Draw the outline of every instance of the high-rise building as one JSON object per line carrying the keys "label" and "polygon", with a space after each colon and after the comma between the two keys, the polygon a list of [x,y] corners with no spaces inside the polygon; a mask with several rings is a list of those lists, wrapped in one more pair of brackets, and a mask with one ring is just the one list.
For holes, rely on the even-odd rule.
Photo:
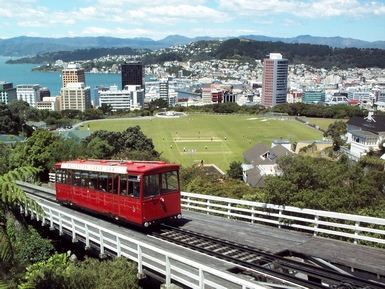
{"label": "high-rise building", "polygon": [[43,97],[42,101],[37,102],[37,104],[36,108],[40,110],[45,110],[58,111],[59,109],[59,102],[57,98],[58,97]]}
{"label": "high-rise building", "polygon": [[160,81],[159,82],[159,95],[161,99],[164,99],[168,101],[169,93],[169,84],[168,80],[162,80]]}
{"label": "high-rise building", "polygon": [[43,100],[44,97],[50,97],[51,95],[50,90],[46,87],[40,87],[40,100]]}
{"label": "high-rise building", "polygon": [[100,105],[104,104],[108,105],[112,107],[112,111],[123,110],[131,110],[142,109],[144,104],[144,90],[138,85],[128,85],[122,90],[118,90],[118,86],[110,86],[109,90],[103,91],[99,91],[99,101]]}
{"label": "high-rise building", "polygon": [[321,102],[325,102],[326,96],[325,90],[322,88],[307,88],[303,90],[302,102],[310,104]]}
{"label": "high-rise building", "polygon": [[142,89],[145,89],[144,70],[141,62],[128,62],[121,65],[122,88],[122,90],[124,89],[126,85],[140,85]]}
{"label": "high-rise building", "polygon": [[17,99],[16,92],[16,88],[13,88],[13,84],[12,82],[0,81],[0,102],[7,104],[13,100],[15,100]]}
{"label": "high-rise building", "polygon": [[37,84],[22,84],[16,86],[16,90],[17,98],[18,100],[22,100],[26,102],[32,107],[36,107],[37,102],[41,101],[40,100],[40,86]]}
{"label": "high-rise building", "polygon": [[262,104],[266,107],[272,107],[278,104],[286,102],[287,87],[288,65],[288,59],[283,59],[281,53],[270,53],[269,58],[264,60],[263,68],[262,87]]}
{"label": "high-rise building", "polygon": [[85,87],[84,83],[68,83],[66,87],[61,87],[60,98],[60,109],[63,110],[73,109],[76,110],[84,111],[87,109],[91,108],[91,98],[90,87]]}
{"label": "high-rise building", "polygon": [[80,64],[68,64],[67,68],[62,70],[62,86],[63,88],[67,87],[68,82],[69,83],[84,83],[84,85],[86,85],[84,69],[80,68]]}

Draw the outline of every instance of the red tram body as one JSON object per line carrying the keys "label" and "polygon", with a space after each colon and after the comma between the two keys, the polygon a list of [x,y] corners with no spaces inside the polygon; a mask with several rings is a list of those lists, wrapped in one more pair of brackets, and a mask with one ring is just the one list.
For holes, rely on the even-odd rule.
{"label": "red tram body", "polygon": [[147,227],[166,219],[181,218],[181,199],[178,164],[167,164],[163,162],[129,161],[95,160],[77,160],[61,162],[55,165],[56,197],[60,203],[67,204],[105,215],[140,226]]}

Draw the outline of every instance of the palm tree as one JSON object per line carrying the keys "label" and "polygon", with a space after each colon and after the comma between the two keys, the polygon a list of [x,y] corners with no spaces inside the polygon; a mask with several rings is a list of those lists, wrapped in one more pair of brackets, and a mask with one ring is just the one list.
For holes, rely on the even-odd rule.
{"label": "palm tree", "polygon": [[22,181],[33,180],[33,178],[40,170],[33,167],[20,167],[0,176],[0,263],[13,261],[13,251],[10,237],[7,232],[7,221],[11,216],[15,216],[15,212],[19,211],[19,204],[27,204],[31,209],[35,210],[37,214],[42,215],[45,213],[38,204],[32,199],[28,197],[25,193],[14,181]]}

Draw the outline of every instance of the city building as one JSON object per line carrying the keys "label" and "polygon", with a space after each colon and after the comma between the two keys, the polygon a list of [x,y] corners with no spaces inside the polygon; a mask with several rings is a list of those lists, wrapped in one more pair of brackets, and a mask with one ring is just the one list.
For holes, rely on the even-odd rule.
{"label": "city building", "polygon": [[269,58],[264,60],[264,65],[262,79],[262,104],[266,107],[272,107],[278,104],[282,103],[286,103],[287,86],[288,70],[288,59],[283,59],[281,53],[270,53]]}
{"label": "city building", "polygon": [[168,95],[168,105],[171,107],[175,107],[178,102],[179,102],[178,97],[178,92],[177,92],[174,90],[169,90]]}
{"label": "city building", "polygon": [[349,100],[356,100],[359,102],[370,102],[372,103],[374,99],[374,94],[371,93],[371,89],[362,87],[350,87],[346,89],[346,90],[348,97]]}
{"label": "city building", "polygon": [[42,101],[37,102],[37,104],[36,108],[40,110],[45,110],[58,111],[59,109],[59,102],[57,98],[58,97],[43,97]]}
{"label": "city building", "polygon": [[44,97],[50,97],[51,95],[51,94],[50,90],[46,87],[40,87],[40,100],[43,100]]}
{"label": "city building", "polygon": [[132,92],[128,89],[124,90],[118,90],[118,86],[109,86],[111,87],[107,90],[100,90],[98,93],[98,103],[101,105],[105,104],[112,107],[112,111],[123,110],[129,110],[131,109],[132,101],[131,96]]}
{"label": "city building", "polygon": [[139,85],[127,85],[123,88],[126,90],[130,91],[131,93],[131,105],[130,110],[139,110],[144,108],[144,106],[145,90]]}
{"label": "city building", "polygon": [[209,87],[205,87],[203,88],[202,89],[202,103],[205,104],[211,104],[211,88]]}
{"label": "city building", "polygon": [[0,102],[7,104],[13,100],[15,100],[17,99],[16,88],[13,88],[13,83],[10,82],[0,81]]}
{"label": "city building", "polygon": [[141,62],[125,62],[125,63],[121,65],[122,88],[122,90],[124,89],[126,85],[140,85],[142,89],[145,89],[145,76],[143,66]]}
{"label": "city building", "polygon": [[312,104],[320,102],[325,102],[326,96],[325,90],[322,88],[307,88],[303,90],[302,101],[303,102],[308,104]]}
{"label": "city building", "polygon": [[17,98],[18,100],[22,100],[26,102],[32,107],[36,107],[37,102],[41,101],[40,100],[40,86],[37,84],[22,84],[16,86],[16,90]]}
{"label": "city building", "polygon": [[162,80],[160,81],[159,82],[159,97],[162,99],[166,99],[168,102],[169,92],[169,84],[168,80]]}
{"label": "city building", "polygon": [[104,86],[96,86],[94,89],[94,96],[91,100],[93,107],[99,107],[100,105],[99,101],[99,97],[101,92],[107,91],[111,88],[110,87]]}
{"label": "city building", "polygon": [[71,109],[83,111],[87,109],[91,108],[91,98],[90,87],[86,87],[84,83],[67,83],[66,87],[62,87],[60,92],[61,98],[61,110],[66,110]]}
{"label": "city building", "polygon": [[211,99],[212,103],[222,103],[223,101],[224,91],[219,89],[212,89],[211,92]]}
{"label": "city building", "polygon": [[379,149],[379,146],[385,138],[385,115],[374,115],[373,111],[369,111],[368,116],[364,118],[358,116],[354,116],[347,121],[347,141],[350,145],[350,154],[354,157],[358,159],[365,155],[372,150],[375,151]]}
{"label": "city building", "polygon": [[292,88],[287,92],[287,102],[290,103],[295,103],[302,102],[303,100],[303,93],[302,89]]}
{"label": "city building", "polygon": [[62,70],[62,86],[63,88],[67,87],[68,82],[69,83],[82,83],[86,84],[85,78],[85,74],[84,69],[80,68],[80,64],[68,64],[67,68]]}

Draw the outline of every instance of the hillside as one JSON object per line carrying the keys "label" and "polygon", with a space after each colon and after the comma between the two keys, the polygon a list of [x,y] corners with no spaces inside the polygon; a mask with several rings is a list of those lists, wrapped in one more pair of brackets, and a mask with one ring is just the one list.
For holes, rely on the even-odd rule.
{"label": "hillside", "polygon": [[0,55],[14,57],[31,56],[48,52],[65,51],[72,51],[77,49],[119,47],[130,47],[134,49],[143,49],[145,48],[153,50],[169,47],[175,45],[181,45],[203,40],[226,40],[230,38],[246,38],[261,41],[290,43],[293,44],[316,44],[339,48],[365,48],[385,49],[385,41],[369,42],[355,39],[338,37],[316,37],[308,35],[304,35],[291,38],[284,38],[270,37],[258,35],[244,35],[237,37],[232,37],[224,38],[203,36],[201,37],[190,38],[178,35],[171,35],[163,39],[155,41],[149,38],[117,38],[104,36],[98,37],[76,37],[52,38],[30,37],[24,36],[6,39],[0,39]]}
{"label": "hillside", "polygon": [[215,59],[225,60],[226,59],[232,59],[243,63],[247,62],[251,63],[258,59],[264,59],[269,53],[274,52],[281,53],[283,57],[288,59],[290,64],[302,64],[309,65],[316,68],[322,68],[329,69],[333,67],[337,67],[343,69],[354,67],[364,68],[373,67],[385,68],[385,50],[378,49],[338,48],[332,48],[326,45],[298,44],[291,44],[280,42],[257,41],[249,39],[242,39],[234,38],[225,41],[213,40],[208,41],[204,40],[193,42],[180,49],[176,50],[170,48],[157,51],[153,53],[149,49],[115,48],[97,48],[79,49],[72,51],[64,51],[40,54],[36,56],[7,61],[7,63],[53,63],[57,60],[60,59],[66,62],[90,60],[109,55],[140,55],[142,61],[145,65],[150,64],[162,64],[167,61],[199,61]]}

